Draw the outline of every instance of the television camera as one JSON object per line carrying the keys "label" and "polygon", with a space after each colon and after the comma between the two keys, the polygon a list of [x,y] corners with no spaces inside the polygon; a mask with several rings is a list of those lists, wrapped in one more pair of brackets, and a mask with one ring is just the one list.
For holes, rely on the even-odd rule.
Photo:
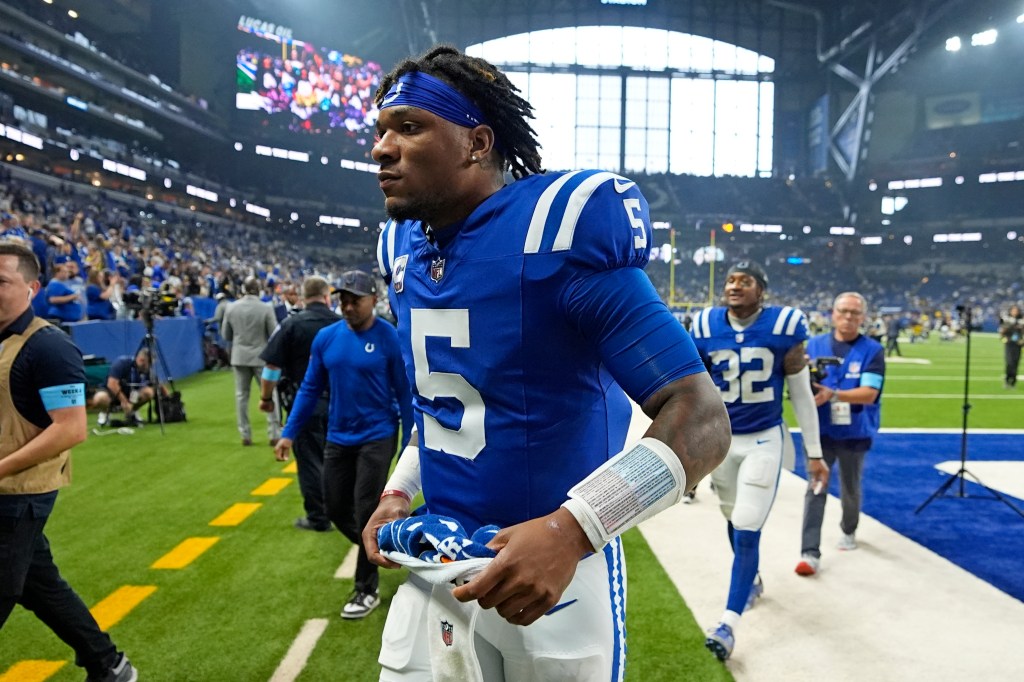
{"label": "television camera", "polygon": [[179,314],[181,303],[178,297],[155,288],[149,288],[123,292],[122,299],[127,308],[136,315],[145,319],[150,319],[154,316],[171,317]]}
{"label": "television camera", "polygon": [[834,356],[824,356],[813,359],[810,363],[809,368],[810,378],[811,382],[820,384],[825,378],[828,372],[828,367],[835,366],[841,366],[843,361],[839,358]]}

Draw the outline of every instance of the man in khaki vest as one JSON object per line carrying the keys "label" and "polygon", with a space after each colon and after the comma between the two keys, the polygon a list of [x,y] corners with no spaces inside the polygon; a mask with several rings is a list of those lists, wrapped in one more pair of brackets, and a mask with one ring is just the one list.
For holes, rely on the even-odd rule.
{"label": "man in khaki vest", "polygon": [[70,482],[70,448],[86,439],[85,374],[81,353],[63,332],[33,314],[31,302],[38,289],[39,263],[32,251],[20,243],[0,242],[0,629],[17,603],[30,610],[76,652],[76,664],[86,669],[89,681],[131,682],[138,678],[135,669],[98,625],[85,604],[61,576],[53,560],[43,528],[53,508],[59,489]]}

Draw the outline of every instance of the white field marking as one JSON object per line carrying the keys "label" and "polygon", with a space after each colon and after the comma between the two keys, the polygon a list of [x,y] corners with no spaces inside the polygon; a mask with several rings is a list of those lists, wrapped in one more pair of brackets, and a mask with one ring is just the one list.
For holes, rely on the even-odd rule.
{"label": "white field marking", "polygon": [[298,635],[292,643],[281,662],[270,679],[270,682],[293,682],[300,674],[306,665],[313,650],[329,624],[329,619],[317,618],[308,620],[304,623]]}
{"label": "white field marking", "polygon": [[[888,374],[887,378],[894,376],[898,377],[901,382],[924,381],[958,381],[962,383],[964,378],[963,374],[946,376],[938,375],[930,375],[924,376],[912,374]],[[971,376],[971,383],[996,382],[1003,382],[1003,377]]]}
{"label": "white field marking", "polygon": [[[963,399],[963,393],[929,394],[883,393],[883,398],[887,400],[890,399]],[[972,394],[968,397],[973,400],[1024,400],[1024,395],[996,394]]]}
{"label": "white field marking", "polygon": [[[830,682],[892,681],[911,679],[952,682],[968,679],[1016,679],[1013,672],[1024,668],[1024,604],[862,513],[857,535],[860,549],[851,553],[833,550],[839,537],[839,501],[830,496],[822,533],[823,567],[820,575],[803,579],[793,572],[799,557],[802,510],[806,481],[783,471],[774,507],[761,537],[760,569],[767,590],[754,609],[742,616],[735,652],[726,665],[737,682],[814,682],[827,670]],[[676,505],[640,525],[642,534],[702,627],[712,626],[722,614],[729,587],[732,553],[727,544],[723,518],[706,479],[699,484],[698,504]],[[636,408],[629,438],[640,438],[650,421]],[[957,613],[953,618],[946,595],[956,595]],[[944,657],[935,653],[957,652]]]}
{"label": "white field marking", "polygon": [[[1024,500],[1024,461],[971,461],[969,452],[968,460],[965,467],[968,472],[978,477],[982,484],[1002,494]],[[952,460],[937,464],[935,468],[947,474],[954,474],[960,470],[960,460]],[[969,475],[964,475],[965,480],[972,482],[977,482]],[[947,491],[946,496],[954,495],[959,491]],[[954,487],[958,487],[959,483],[953,483]]]}
{"label": "white field marking", "polygon": [[[879,432],[887,434],[961,434],[962,428],[944,427],[940,428],[896,427],[882,427]],[[973,435],[1024,435],[1024,429],[994,428],[969,428],[969,433]],[[800,427],[792,427],[789,429],[791,433],[801,433]]]}
{"label": "white field marking", "polygon": [[886,357],[886,363],[899,364],[908,364],[929,365],[933,364],[931,360],[920,358],[910,358],[895,356]]}
{"label": "white field marking", "polygon": [[334,575],[334,579],[354,579],[355,570],[358,556],[358,551],[356,546],[352,546],[341,564],[336,571]]}

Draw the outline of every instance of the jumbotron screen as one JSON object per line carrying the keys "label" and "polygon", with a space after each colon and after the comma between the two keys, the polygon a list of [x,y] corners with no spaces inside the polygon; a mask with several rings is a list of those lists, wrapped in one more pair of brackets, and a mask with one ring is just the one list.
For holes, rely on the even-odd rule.
{"label": "jumbotron screen", "polygon": [[236,60],[236,106],[240,117],[266,133],[266,137],[281,139],[282,135],[315,136],[330,136],[332,145],[345,140],[341,147],[367,155],[372,144],[378,111],[372,100],[382,76],[380,64],[333,49],[316,47],[309,43],[264,32],[257,27],[239,25],[238,30],[246,34]]}

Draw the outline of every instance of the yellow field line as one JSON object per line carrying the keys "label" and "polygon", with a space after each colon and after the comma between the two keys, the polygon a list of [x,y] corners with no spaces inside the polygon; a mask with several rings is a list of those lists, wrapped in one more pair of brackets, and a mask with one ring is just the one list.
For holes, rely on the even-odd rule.
{"label": "yellow field line", "polygon": [[209,523],[210,526],[236,526],[240,524],[258,509],[262,506],[261,503],[236,503],[229,508]]}
{"label": "yellow field line", "polygon": [[65,665],[67,661],[25,660],[15,664],[0,676],[0,682],[41,682],[49,678]]}
{"label": "yellow field line", "polygon": [[293,460],[287,465],[282,469],[282,473],[297,474],[297,462]]}
{"label": "yellow field line", "polygon": [[270,478],[251,492],[252,495],[261,496],[272,496],[277,494],[291,483],[293,479],[289,478]]}
{"label": "yellow field line", "polygon": [[98,603],[90,610],[102,630],[107,630],[118,622],[147,597],[157,590],[157,586],[133,586],[127,585],[119,588]]}
{"label": "yellow field line", "polygon": [[152,564],[151,569],[179,569],[187,566],[218,541],[220,537],[193,537],[185,540],[171,551]]}

